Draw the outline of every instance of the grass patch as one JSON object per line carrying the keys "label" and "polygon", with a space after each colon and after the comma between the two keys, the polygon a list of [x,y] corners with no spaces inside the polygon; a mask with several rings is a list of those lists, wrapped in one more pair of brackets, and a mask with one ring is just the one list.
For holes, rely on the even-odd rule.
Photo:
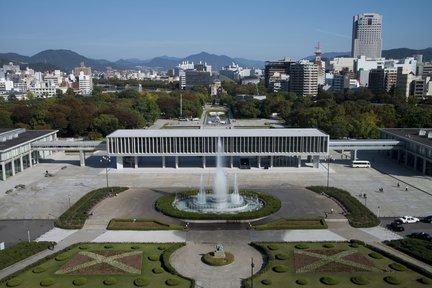
{"label": "grass patch", "polygon": [[357,199],[350,194],[346,191],[338,188],[332,187],[327,188],[323,186],[311,186],[306,188],[317,193],[321,193],[325,191],[326,194],[333,198],[343,206],[348,212],[346,216],[349,222],[352,227],[360,228],[373,227],[377,226],[381,221],[366,207]]}
{"label": "grass patch", "polygon": [[368,254],[369,256],[375,259],[382,259],[384,258],[380,253],[376,252],[372,252]]}
{"label": "grass patch", "polygon": [[[179,288],[190,288],[195,286],[194,281],[180,276],[166,261],[175,250],[182,247],[185,243],[138,243],[84,243],[74,245],[45,258],[19,272],[4,279],[0,280],[0,288],[12,287],[39,288],[43,285],[47,285],[54,281],[51,287],[62,287],[66,288],[81,287],[101,288],[106,287],[167,287],[166,279],[175,279]],[[86,264],[92,261],[92,254],[98,253],[101,263]],[[68,255],[68,259],[64,261],[56,261],[55,258],[61,255]],[[34,273],[35,267],[43,267],[47,270],[40,273]],[[148,259],[153,255],[162,261],[152,261]],[[112,262],[107,259],[111,256],[116,257],[116,261]],[[84,250],[78,247],[85,245],[89,248]],[[111,249],[105,249],[105,245],[112,245]],[[86,269],[79,267],[85,263]],[[143,257],[136,257],[139,253]],[[130,248],[135,245],[137,249]],[[163,250],[157,249],[163,247]],[[157,271],[162,273],[153,273]]]}
{"label": "grass patch", "polygon": [[257,230],[282,230],[305,229],[327,229],[328,227],[323,217],[312,217],[310,218],[281,218],[261,225],[253,226],[252,229]]}
{"label": "grass patch", "polygon": [[202,260],[205,264],[212,266],[221,266],[228,265],[234,262],[234,256],[233,254],[229,252],[225,252],[225,257],[216,257],[214,256],[214,252],[210,252],[203,255]]}
{"label": "grass patch", "polygon": [[55,222],[55,225],[60,228],[67,229],[81,229],[88,218],[90,212],[93,207],[102,200],[106,198],[116,194],[124,191],[129,188],[123,187],[110,187],[108,188],[102,188],[94,190],[88,193],[82,197],[59,217]]}
{"label": "grass patch", "polygon": [[[393,263],[402,263],[383,254],[383,259],[374,259],[368,255],[374,251],[367,246],[360,245],[356,248],[351,247],[349,242],[311,242],[299,243],[277,242],[252,243],[264,256],[264,267],[254,275],[254,287],[320,287],[329,286],[351,288],[362,286],[367,287],[391,287],[398,281],[392,281],[392,278],[387,279],[388,276],[393,276],[403,284],[399,286],[414,288],[427,286],[421,281],[431,278],[412,270],[408,265],[402,264],[408,268],[403,271],[394,271],[388,267]],[[251,288],[250,278],[243,280],[242,287]],[[265,285],[262,281],[271,278],[271,285]],[[328,249],[323,246],[331,243],[335,248]],[[309,249],[299,249],[295,247],[301,244]],[[280,254],[289,255],[287,259],[281,259]],[[274,245],[278,246],[278,250],[268,249]]]}
{"label": "grass patch", "polygon": [[407,239],[394,240],[388,241],[383,242],[391,247],[396,249],[415,258],[428,264],[432,266],[432,243],[430,242],[418,239],[407,238]]}
{"label": "grass patch", "polygon": [[138,230],[142,231],[153,230],[184,230],[183,226],[176,225],[163,222],[156,219],[138,218],[131,219],[121,218],[112,218],[107,227],[107,230]]}
{"label": "grass patch", "polygon": [[0,270],[1,270],[14,264],[33,255],[45,250],[54,245],[52,242],[20,242],[17,244],[0,251]]}
{"label": "grass patch", "polygon": [[[243,191],[239,193],[243,196],[256,196],[265,204],[263,208],[256,211],[242,212],[235,214],[215,214],[217,213],[202,214],[177,210],[172,204],[175,200],[176,194],[170,194],[159,198],[156,203],[156,208],[164,214],[173,217],[182,219],[199,220],[244,220],[261,218],[272,214],[278,211],[281,206],[280,200],[266,193],[258,192]],[[198,190],[186,192],[177,194],[177,197],[184,197],[198,194]]]}

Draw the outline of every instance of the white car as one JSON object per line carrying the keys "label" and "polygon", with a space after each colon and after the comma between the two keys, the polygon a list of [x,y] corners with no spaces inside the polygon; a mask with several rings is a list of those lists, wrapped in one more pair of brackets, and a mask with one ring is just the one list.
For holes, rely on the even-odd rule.
{"label": "white car", "polygon": [[404,216],[398,219],[399,220],[403,223],[405,224],[408,223],[416,223],[420,221],[419,218],[418,218],[411,216]]}

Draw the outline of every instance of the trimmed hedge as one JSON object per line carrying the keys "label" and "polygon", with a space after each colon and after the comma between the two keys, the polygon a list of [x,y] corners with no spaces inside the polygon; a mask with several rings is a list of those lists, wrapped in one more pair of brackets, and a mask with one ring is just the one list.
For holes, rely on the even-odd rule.
{"label": "trimmed hedge", "polygon": [[385,278],[384,276],[384,281],[390,284],[394,285],[398,285],[402,283],[402,282],[398,277],[394,276],[386,276]]}
{"label": "trimmed hedge", "polygon": [[114,277],[110,277],[106,278],[104,281],[103,279],[103,284],[109,286],[113,285],[117,283],[117,279]]}
{"label": "trimmed hedge", "polygon": [[308,281],[305,279],[298,279],[297,281],[296,279],[296,283],[299,285],[302,285],[303,286],[308,284]]}
{"label": "trimmed hedge", "polygon": [[425,277],[421,277],[423,278],[418,279],[418,283],[419,282],[423,284],[429,285],[432,284],[432,279]]}
{"label": "trimmed hedge", "polygon": [[331,276],[320,277],[320,282],[326,285],[337,285],[339,282],[340,281],[336,278]]}
{"label": "trimmed hedge", "polygon": [[47,287],[52,285],[56,283],[54,282],[56,282],[54,278],[50,277],[49,277],[47,278],[46,278],[40,281],[40,286]]}
{"label": "trimmed hedge", "polygon": [[357,228],[375,227],[375,226],[379,225],[380,221],[374,213],[373,213],[358,200],[346,191],[338,188],[332,187],[327,188],[323,186],[310,186],[306,188],[317,193],[321,194],[323,191],[331,197],[337,200],[348,212],[346,216],[351,226]]}
{"label": "trimmed hedge", "polygon": [[147,260],[154,261],[159,261],[159,255],[151,255],[147,257],[149,259]]}
{"label": "trimmed hedge", "polygon": [[295,247],[297,249],[307,249],[310,247],[306,244],[300,243],[302,244],[296,244]]}
{"label": "trimmed hedge", "polygon": [[261,280],[261,282],[262,284],[268,286],[266,285],[271,285],[272,284],[272,280],[270,279],[265,279]]}
{"label": "trimmed hedge", "polygon": [[411,256],[432,266],[432,245],[430,242],[418,239],[407,238],[405,239],[386,241],[384,243],[389,246]]}
{"label": "trimmed hedge", "polygon": [[[185,227],[177,225],[175,225],[163,222],[156,219],[148,218],[137,218],[133,219],[125,218],[112,218],[107,226],[107,230],[136,230],[141,231],[164,230],[183,230],[186,228]],[[117,223],[144,223],[142,222],[155,223],[159,225],[160,226],[144,226],[128,227],[117,225]]]}
{"label": "trimmed hedge", "polygon": [[[195,220],[245,220],[261,218],[272,214],[278,211],[281,206],[280,200],[266,193],[258,192],[243,191],[239,193],[243,196],[256,196],[265,203],[264,208],[254,211],[242,212],[235,214],[223,214],[211,213],[205,214],[182,211],[177,209],[172,206],[176,196],[174,193],[160,197],[156,203],[156,209],[166,215],[177,218]],[[181,193],[180,196],[190,196],[195,195],[199,192],[196,190]]]}
{"label": "trimmed hedge", "polygon": [[46,271],[46,268],[42,266],[38,266],[36,267],[31,271],[34,273],[39,274],[37,273],[42,273]]}
{"label": "trimmed hedge", "polygon": [[335,245],[331,243],[327,243],[321,246],[325,247],[323,248],[328,248],[328,249],[336,247],[335,246]]}
{"label": "trimmed hedge", "polygon": [[266,246],[268,247],[267,248],[270,250],[274,251],[279,249],[279,245],[277,244],[270,244]]}
{"label": "trimmed hedge", "polygon": [[134,280],[134,285],[137,287],[143,287],[147,286],[150,282],[147,278],[141,277],[138,278]]}
{"label": "trimmed hedge", "polygon": [[394,270],[399,271],[405,271],[407,268],[403,265],[399,263],[392,263],[388,265],[390,266],[389,267]]}
{"label": "trimmed hedge", "polygon": [[67,229],[81,229],[83,226],[89,215],[90,210],[98,203],[102,200],[108,197],[113,195],[124,191],[128,189],[127,187],[110,187],[107,189],[106,187],[91,191],[82,197],[66,211],[55,221],[55,225],[60,228]]}
{"label": "trimmed hedge", "polygon": [[17,244],[0,251],[0,270],[1,270],[18,262],[40,252],[45,250],[54,245],[54,242],[20,242]]}
{"label": "trimmed hedge", "polygon": [[275,272],[279,273],[283,273],[287,271],[288,270],[287,266],[283,265],[279,265],[275,266],[271,269]]}
{"label": "trimmed hedge", "polygon": [[152,269],[152,272],[155,274],[160,274],[164,272],[164,269],[161,267],[156,267]]}
{"label": "trimmed hedge", "polygon": [[368,254],[369,256],[375,259],[383,259],[383,257],[380,253],[376,252],[372,252]]}
{"label": "trimmed hedge", "polygon": [[169,286],[176,286],[180,284],[179,280],[172,278],[168,279],[165,282],[166,285]]}
{"label": "trimmed hedge", "polygon": [[280,254],[276,254],[275,257],[277,260],[285,260],[289,258],[289,255],[282,253],[278,253]]}
{"label": "trimmed hedge", "polygon": [[22,279],[20,278],[14,278],[10,279],[8,282],[7,280],[6,286],[9,287],[16,287],[18,286],[22,283]]}
{"label": "trimmed hedge", "polygon": [[74,279],[72,282],[74,286],[81,286],[87,283],[87,278],[83,277],[79,277],[79,278]]}
{"label": "trimmed hedge", "polygon": [[254,226],[250,229],[257,230],[283,230],[306,229],[327,229],[328,227],[323,217],[309,217],[311,218],[304,217],[298,218],[294,217],[292,218],[288,217],[284,217],[261,225]]}
{"label": "trimmed hedge", "polygon": [[232,253],[226,252],[225,253],[225,257],[223,258],[218,257],[214,257],[214,253],[212,252],[210,252],[203,255],[202,260],[205,264],[212,266],[222,266],[230,264],[233,262],[234,262],[234,256]]}
{"label": "trimmed hedge", "polygon": [[351,277],[351,282],[357,285],[365,285],[369,284],[369,280],[366,276],[362,275],[358,276]]}

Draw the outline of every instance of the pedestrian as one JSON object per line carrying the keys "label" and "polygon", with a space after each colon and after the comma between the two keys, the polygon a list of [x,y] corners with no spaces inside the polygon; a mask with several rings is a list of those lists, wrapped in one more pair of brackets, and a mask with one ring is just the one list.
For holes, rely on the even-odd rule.
{"label": "pedestrian", "polygon": [[405,191],[408,191],[408,186],[406,186],[405,189]]}
{"label": "pedestrian", "polygon": [[400,183],[398,181],[397,183],[397,187],[399,188],[400,187]]}
{"label": "pedestrian", "polygon": [[335,209],[331,208],[331,214],[333,214],[334,210]]}

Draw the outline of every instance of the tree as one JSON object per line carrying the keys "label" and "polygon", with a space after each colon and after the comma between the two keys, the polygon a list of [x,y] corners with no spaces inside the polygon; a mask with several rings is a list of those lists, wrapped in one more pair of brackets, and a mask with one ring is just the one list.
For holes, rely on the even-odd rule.
{"label": "tree", "polygon": [[148,124],[152,123],[159,117],[160,113],[160,109],[155,100],[152,100],[149,96],[143,95],[138,95],[138,97],[134,99],[134,101],[132,107],[140,113],[144,119],[146,124]]}
{"label": "tree", "polygon": [[257,107],[256,102],[252,100],[240,100],[235,103],[234,106],[233,112],[235,117],[238,118],[257,118],[260,113],[260,111]]}
{"label": "tree", "polygon": [[1,109],[0,110],[0,127],[3,128],[12,128],[13,126],[13,124],[11,118],[11,113],[5,110]]}
{"label": "tree", "polygon": [[114,115],[108,114],[101,114],[92,120],[92,127],[95,129],[104,136],[105,136],[111,133],[119,128],[119,121]]}
{"label": "tree", "polygon": [[75,92],[74,92],[73,88],[68,88],[66,91],[65,95],[68,96],[75,96]]}

